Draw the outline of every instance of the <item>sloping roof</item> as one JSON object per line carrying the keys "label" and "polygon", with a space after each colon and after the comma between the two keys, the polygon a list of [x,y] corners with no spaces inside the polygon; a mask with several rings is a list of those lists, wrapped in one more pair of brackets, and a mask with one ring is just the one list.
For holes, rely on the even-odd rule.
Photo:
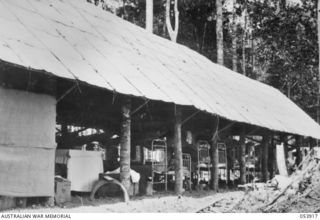
{"label": "sloping roof", "polygon": [[185,105],[194,106],[199,109],[218,115],[233,121],[242,122],[271,129],[320,139],[320,126],[296,105],[277,90],[269,86],[248,78],[219,65],[215,64],[205,57],[186,47],[148,33],[143,29],[127,22],[83,0],[0,0],[0,59],[6,61],[35,69],[44,70],[60,77],[80,80],[96,86],[126,94]]}

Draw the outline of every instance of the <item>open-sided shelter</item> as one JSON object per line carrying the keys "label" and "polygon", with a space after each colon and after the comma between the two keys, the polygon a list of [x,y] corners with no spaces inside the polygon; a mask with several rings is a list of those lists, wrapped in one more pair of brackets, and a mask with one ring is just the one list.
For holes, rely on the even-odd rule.
{"label": "open-sided shelter", "polygon": [[[0,98],[0,195],[13,196],[51,196],[53,192],[53,179],[55,122],[56,110],[72,89],[80,90],[79,96],[87,96],[86,100],[97,107],[92,112],[101,110],[98,106],[102,105],[109,110],[113,108],[112,103],[102,100],[112,100],[116,94],[133,97],[146,102],[174,103],[183,107],[193,107],[198,110],[226,120],[276,131],[320,139],[320,127],[313,119],[275,88],[245,77],[213,62],[192,50],[149,33],[144,30],[84,1],[72,0],[0,0],[0,58],[1,62],[0,77],[1,81]],[[56,116],[66,121],[74,112],[76,100],[69,100],[61,110],[64,115]],[[76,125],[77,121],[73,117],[68,123]],[[101,113],[97,123],[103,121],[103,111]],[[81,94],[81,85],[87,88]],[[90,117],[87,111],[83,118]],[[85,93],[88,89],[92,93]]]}

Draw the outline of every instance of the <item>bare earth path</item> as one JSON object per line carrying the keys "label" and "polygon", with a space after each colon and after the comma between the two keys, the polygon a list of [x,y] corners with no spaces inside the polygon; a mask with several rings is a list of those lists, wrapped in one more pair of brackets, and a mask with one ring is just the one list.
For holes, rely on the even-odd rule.
{"label": "bare earth path", "polygon": [[[64,208],[59,207],[47,208],[39,206],[30,207],[26,209],[19,209],[11,210],[10,212],[19,212],[28,213],[33,212],[65,213],[113,213],[111,212],[121,213],[146,212],[144,213],[157,212],[196,212],[205,207],[218,201],[229,200],[229,207],[243,196],[243,192],[239,191],[228,191],[219,193],[215,193],[211,191],[204,191],[200,192],[187,193],[180,197],[170,194],[157,194],[151,197],[142,196],[134,198],[127,204],[118,199],[112,198],[91,202],[84,198],[78,197],[73,197],[73,201]],[[216,212],[223,212],[227,207],[216,207]],[[224,206],[228,205],[228,204],[224,204]]]}

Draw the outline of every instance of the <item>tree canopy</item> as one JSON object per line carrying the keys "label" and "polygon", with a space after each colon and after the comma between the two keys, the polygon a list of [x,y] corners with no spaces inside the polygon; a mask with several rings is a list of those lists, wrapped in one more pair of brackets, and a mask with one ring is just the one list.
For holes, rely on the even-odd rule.
{"label": "tree canopy", "polygon": [[[232,69],[232,59],[237,58],[238,70],[242,73],[241,65],[245,65],[246,75],[252,78],[259,80],[279,89],[314,118],[316,118],[316,106],[318,91],[318,73],[317,6],[316,0],[223,0],[223,37],[224,65]],[[216,26],[216,0],[179,0],[178,8],[179,12],[179,30],[177,42],[199,52],[213,61],[217,63]],[[141,27],[145,27],[146,19],[146,0],[86,0],[89,2],[94,3]],[[163,37],[169,39],[165,18],[166,0],[154,0],[153,33]],[[174,24],[174,1],[171,0],[171,23]],[[233,51],[232,45],[236,46]]]}

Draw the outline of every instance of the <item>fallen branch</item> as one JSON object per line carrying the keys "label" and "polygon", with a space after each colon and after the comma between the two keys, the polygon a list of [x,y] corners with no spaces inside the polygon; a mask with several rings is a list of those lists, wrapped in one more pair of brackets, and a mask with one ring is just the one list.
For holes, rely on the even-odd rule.
{"label": "fallen branch", "polygon": [[316,208],[313,212],[313,213],[317,213],[320,212],[320,207]]}
{"label": "fallen branch", "polygon": [[309,206],[313,205],[311,204],[305,200],[302,200],[300,201],[308,205]]}
{"label": "fallen branch", "polygon": [[312,191],[320,197],[320,193],[313,188],[311,188]]}
{"label": "fallen branch", "polygon": [[290,205],[299,200],[302,198],[306,197],[313,191],[310,189],[303,194],[291,201]]}
{"label": "fallen branch", "polygon": [[307,197],[316,201],[320,201],[320,199],[312,197],[313,196],[308,195]]}
{"label": "fallen branch", "polygon": [[[262,207],[261,208],[261,209],[266,208],[263,211],[265,212],[271,209],[273,204],[282,196],[286,193],[286,192],[293,184],[294,183],[298,180],[302,178],[303,180],[304,175],[311,170],[312,170],[313,167],[311,163],[308,167],[302,172],[296,176],[297,177],[293,179],[284,190],[269,203],[266,205]],[[316,167],[317,170],[318,168],[320,164],[320,162]],[[310,166],[311,168],[311,169],[309,168]]]}
{"label": "fallen branch", "polygon": [[246,192],[243,197],[240,199],[239,200],[235,205],[226,211],[226,213],[229,213],[239,206],[242,202],[243,201],[244,201],[247,194]]}

